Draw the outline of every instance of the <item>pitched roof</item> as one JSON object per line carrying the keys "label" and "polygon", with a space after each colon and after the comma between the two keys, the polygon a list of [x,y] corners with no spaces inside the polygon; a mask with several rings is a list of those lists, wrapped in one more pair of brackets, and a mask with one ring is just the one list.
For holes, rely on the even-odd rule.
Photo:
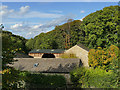
{"label": "pitched roof", "polygon": [[84,45],[79,43],[79,44],[76,45],[88,51],[90,50],[85,46]]}
{"label": "pitched roof", "polygon": [[[25,71],[36,72],[41,72],[56,73],[66,73],[72,71],[74,68],[79,66],[80,60],[79,58],[73,58],[75,59],[71,58],[67,59],[59,58],[14,58],[14,60],[18,60],[12,64],[8,64],[8,65],[13,67],[21,71]],[[35,65],[36,63],[36,67]]]}
{"label": "pitched roof", "polygon": [[61,49],[35,49],[29,52],[30,53],[64,53],[65,50]]}

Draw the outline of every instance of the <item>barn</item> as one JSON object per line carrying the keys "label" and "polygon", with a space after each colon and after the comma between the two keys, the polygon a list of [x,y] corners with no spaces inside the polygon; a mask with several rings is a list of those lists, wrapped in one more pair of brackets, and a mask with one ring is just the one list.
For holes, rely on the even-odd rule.
{"label": "barn", "polygon": [[88,55],[89,49],[85,46],[82,44],[78,44],[74,46],[64,52],[64,53],[73,54],[77,56],[79,58],[80,58],[83,64],[83,66],[88,67],[89,67],[88,60]]}
{"label": "barn", "polygon": [[79,60],[80,58],[83,64],[83,66],[88,67],[89,67],[88,60],[88,55],[89,49],[82,44],[78,44],[74,46],[67,50],[59,49],[36,49],[29,52],[29,56],[31,56],[35,58],[60,58],[61,55],[65,53],[69,54],[73,54],[76,55],[77,58],[78,56]]}
{"label": "barn", "polygon": [[35,49],[29,52],[29,56],[31,56],[35,58],[60,58],[60,55],[64,53],[65,50],[61,49]]}

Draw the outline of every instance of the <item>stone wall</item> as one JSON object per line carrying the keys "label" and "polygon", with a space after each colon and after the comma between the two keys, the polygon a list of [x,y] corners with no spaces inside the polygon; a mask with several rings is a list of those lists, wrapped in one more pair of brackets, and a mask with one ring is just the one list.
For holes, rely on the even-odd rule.
{"label": "stone wall", "polygon": [[29,56],[31,56],[35,58],[42,58],[42,57],[44,53],[29,53]]}
{"label": "stone wall", "polygon": [[65,51],[65,53],[74,54],[79,58],[80,58],[83,64],[83,66],[88,67],[89,67],[88,62],[88,51],[76,45],[71,48]]}
{"label": "stone wall", "polygon": [[[29,56],[31,56],[35,58],[43,58],[41,57],[45,54],[43,53],[29,53]],[[53,53],[54,56],[55,54],[55,58],[60,58],[60,56],[64,53]]]}
{"label": "stone wall", "polygon": [[[82,64],[79,63],[81,62],[80,59],[69,59],[55,58],[15,58],[13,59],[17,60],[13,65],[9,65],[14,67],[15,67],[15,68],[20,70],[23,71],[38,72],[56,72],[60,73],[63,72],[61,73],[66,72],[64,73],[69,72],[72,70],[76,67],[78,67]],[[37,66],[34,65],[37,64]]]}

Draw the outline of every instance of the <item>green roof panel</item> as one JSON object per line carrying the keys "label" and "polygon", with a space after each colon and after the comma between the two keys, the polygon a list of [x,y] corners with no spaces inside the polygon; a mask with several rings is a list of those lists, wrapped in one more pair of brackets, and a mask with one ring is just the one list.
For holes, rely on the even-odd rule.
{"label": "green roof panel", "polygon": [[29,52],[30,53],[64,53],[65,50],[61,49],[35,49]]}

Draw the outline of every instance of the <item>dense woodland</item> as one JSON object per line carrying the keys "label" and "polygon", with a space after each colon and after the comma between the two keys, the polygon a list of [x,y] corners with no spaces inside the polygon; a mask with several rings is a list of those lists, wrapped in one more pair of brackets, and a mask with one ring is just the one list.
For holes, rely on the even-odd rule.
{"label": "dense woodland", "polygon": [[[89,64],[91,68],[87,69],[88,68],[81,68],[77,69],[72,72],[71,73],[71,79],[75,87],[81,87],[85,88],[94,87],[102,88],[100,87],[107,88],[116,88],[120,87],[120,85],[119,80],[120,80],[119,76],[118,59],[120,59],[119,49],[120,47],[120,17],[118,13],[119,13],[120,7],[118,6],[109,6],[111,7],[106,7],[101,10],[95,12],[90,14],[83,19],[83,21],[69,19],[65,24],[61,25],[55,27],[55,29],[49,32],[45,33],[41,33],[37,36],[28,40],[22,37],[15,35],[14,36],[11,32],[5,31],[3,31],[2,38],[3,38],[2,42],[3,48],[2,47],[3,57],[3,87],[7,89],[16,89],[18,84],[19,84],[18,81],[26,75],[24,73],[20,74],[21,72],[14,69],[6,66],[6,64],[13,62],[14,55],[16,51],[23,51],[27,54],[29,50],[36,49],[67,49],[77,44],[77,43],[81,43],[83,44],[90,49],[89,54]],[[38,77],[37,80],[39,80]]]}
{"label": "dense woodland", "polygon": [[[117,45],[119,40],[118,39],[118,31],[120,27],[119,24],[118,11],[118,6],[109,6],[111,7],[106,7],[102,9],[104,10],[100,10],[90,14],[83,19],[83,21],[77,20],[75,20],[69,19],[68,22],[62,25],[56,26],[54,30],[51,31],[46,33],[42,33],[35,37],[36,38],[31,38],[31,39],[27,41],[26,46],[30,49],[49,49],[53,48],[58,49],[56,48],[63,49],[67,49],[74,45],[78,43],[82,43],[83,44],[89,48],[96,48],[99,46],[103,48],[106,47],[110,46],[112,44]],[[65,45],[66,43],[64,42],[67,42],[67,45]],[[68,41],[65,39],[68,38]],[[69,43],[70,41],[70,45]]]}
{"label": "dense woodland", "polygon": [[[36,37],[32,39],[31,37],[31,39],[27,41],[26,46],[30,49],[53,49],[51,48],[56,49],[64,49],[69,47],[65,47],[66,38],[68,39],[69,37],[70,43],[70,45],[67,43],[68,45],[66,46],[73,46],[73,45],[77,44],[77,43],[79,40],[79,36],[81,36],[79,27],[81,23],[81,21],[79,20],[74,20],[74,22],[71,18],[69,22],[59,26],[56,26],[54,30],[51,31],[46,33],[42,33],[37,36]],[[68,34],[70,36],[68,37],[67,36]]]}
{"label": "dense woodland", "polygon": [[77,20],[75,20],[69,19],[65,24],[56,26],[55,29],[46,33],[41,33],[33,38],[29,39],[28,40],[22,37],[17,35],[13,35],[12,33],[7,31],[3,31],[3,35],[9,35],[13,43],[13,46],[20,48],[26,52],[28,51],[26,50],[39,49],[67,49],[79,43],[81,43],[88,47],[89,49],[93,48],[97,48],[98,46],[104,48],[110,46],[111,44],[118,45],[118,40],[119,42],[118,35],[120,32],[118,31],[120,27],[119,24],[118,10],[118,6],[109,6],[111,7],[106,7],[102,9],[104,10],[100,10],[90,14],[83,19],[83,21]]}
{"label": "dense woodland", "polygon": [[[17,35],[12,34],[11,32],[8,31],[2,31],[2,38],[3,38],[3,41],[5,41],[4,38],[8,39],[6,40],[6,44],[8,41],[11,42],[11,45],[10,46],[14,47],[15,49],[18,49],[18,51],[21,51],[22,53],[27,53],[28,52],[28,50],[25,45],[26,44],[27,39],[25,39],[24,37]],[[4,42],[3,43],[4,43]]]}

